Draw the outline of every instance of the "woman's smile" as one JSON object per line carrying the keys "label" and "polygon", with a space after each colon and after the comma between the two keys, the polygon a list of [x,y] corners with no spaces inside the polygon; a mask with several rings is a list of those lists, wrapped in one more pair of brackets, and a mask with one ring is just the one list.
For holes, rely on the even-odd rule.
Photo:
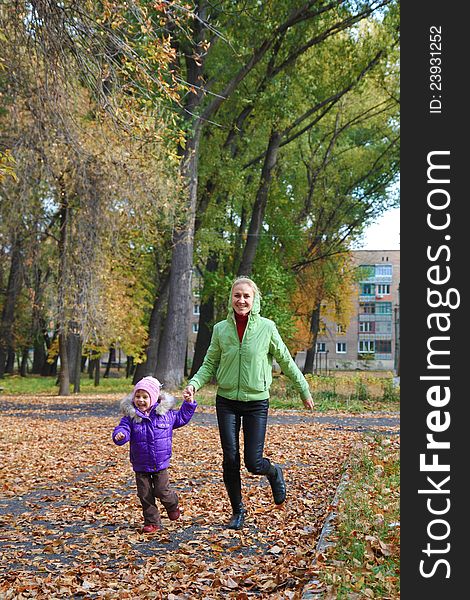
{"label": "woman's smile", "polygon": [[253,304],[254,294],[253,296],[253,291],[250,285],[244,283],[240,283],[233,288],[232,295],[232,306],[237,314],[244,315],[251,311]]}

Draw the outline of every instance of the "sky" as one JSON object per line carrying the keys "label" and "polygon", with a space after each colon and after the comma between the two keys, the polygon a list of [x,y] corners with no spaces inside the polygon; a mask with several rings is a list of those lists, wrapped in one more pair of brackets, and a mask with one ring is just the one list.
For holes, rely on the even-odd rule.
{"label": "sky", "polygon": [[400,209],[396,208],[388,211],[381,216],[377,221],[365,230],[363,241],[357,245],[357,249],[378,250],[400,250]]}

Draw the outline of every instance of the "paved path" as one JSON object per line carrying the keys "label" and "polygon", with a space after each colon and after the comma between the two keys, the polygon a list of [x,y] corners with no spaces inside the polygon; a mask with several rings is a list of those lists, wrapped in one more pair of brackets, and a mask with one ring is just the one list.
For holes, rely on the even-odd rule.
{"label": "paved path", "polygon": [[[370,413],[358,415],[339,413],[323,413],[315,412],[311,415],[299,411],[289,410],[271,410],[269,417],[269,423],[278,424],[289,424],[315,422],[325,424],[334,429],[344,429],[366,433],[399,434],[400,413]],[[73,407],[56,402],[48,404],[46,413],[43,406],[39,404],[18,403],[8,399],[0,399],[0,414],[13,416],[20,413],[27,417],[64,420],[88,417],[119,417],[119,401],[102,403],[87,401],[78,403]],[[216,417],[214,408],[199,407],[193,418],[194,423],[210,426],[216,426]]]}

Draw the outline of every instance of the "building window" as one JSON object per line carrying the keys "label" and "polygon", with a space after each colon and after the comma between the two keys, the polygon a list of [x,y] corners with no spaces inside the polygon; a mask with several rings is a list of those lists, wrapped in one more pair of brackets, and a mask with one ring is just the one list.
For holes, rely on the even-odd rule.
{"label": "building window", "polygon": [[193,323],[192,326],[192,332],[194,333],[198,333],[199,326],[198,323]]}
{"label": "building window", "polygon": [[361,303],[360,305],[361,313],[364,314],[375,314],[375,303]]}
{"label": "building window", "polygon": [[339,324],[337,324],[336,327],[336,333],[340,334],[344,334],[346,331],[345,327],[343,325]]}
{"label": "building window", "polygon": [[375,324],[375,332],[378,334],[391,334],[392,332],[392,323],[391,319],[386,321],[377,321]]}
{"label": "building window", "polygon": [[347,351],[346,343],[344,342],[337,342],[336,345],[336,351],[338,354],[341,353],[346,353]]}
{"label": "building window", "polygon": [[361,285],[361,295],[374,295],[375,293],[375,285],[370,283],[364,283],[362,284]]}
{"label": "building window", "polygon": [[377,295],[386,295],[390,294],[390,284],[378,284],[377,287]]}
{"label": "building window", "polygon": [[[375,272],[375,276],[378,277],[391,277],[392,275],[392,265],[388,264],[383,264],[385,265],[376,265]],[[388,261],[388,256],[387,259]]]}
{"label": "building window", "polygon": [[363,322],[359,322],[359,332],[363,333],[364,332],[370,332],[373,330],[371,321],[367,321]]}
{"label": "building window", "polygon": [[391,346],[391,340],[376,340],[375,343],[375,351],[380,354],[391,354],[392,351]]}
{"label": "building window", "polygon": [[375,349],[375,344],[373,340],[360,340],[358,344],[358,349],[359,353],[374,353]]}
{"label": "building window", "polygon": [[326,351],[326,343],[324,342],[317,342],[316,345],[316,352],[319,353],[325,353]]}
{"label": "building window", "polygon": [[378,302],[376,305],[376,313],[379,314],[387,314],[391,315],[392,313],[392,303],[390,302]]}
{"label": "building window", "polygon": [[193,315],[199,315],[200,313],[200,305],[198,304],[194,304],[193,307]]}

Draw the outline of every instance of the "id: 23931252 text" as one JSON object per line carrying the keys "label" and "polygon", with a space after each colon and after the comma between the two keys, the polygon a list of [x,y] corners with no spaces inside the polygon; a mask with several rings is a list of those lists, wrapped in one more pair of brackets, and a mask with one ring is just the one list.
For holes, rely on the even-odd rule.
{"label": "id: 23931252 text", "polygon": [[431,93],[429,104],[429,114],[441,114],[442,110],[442,27],[439,25],[432,25],[429,29],[429,89]]}

